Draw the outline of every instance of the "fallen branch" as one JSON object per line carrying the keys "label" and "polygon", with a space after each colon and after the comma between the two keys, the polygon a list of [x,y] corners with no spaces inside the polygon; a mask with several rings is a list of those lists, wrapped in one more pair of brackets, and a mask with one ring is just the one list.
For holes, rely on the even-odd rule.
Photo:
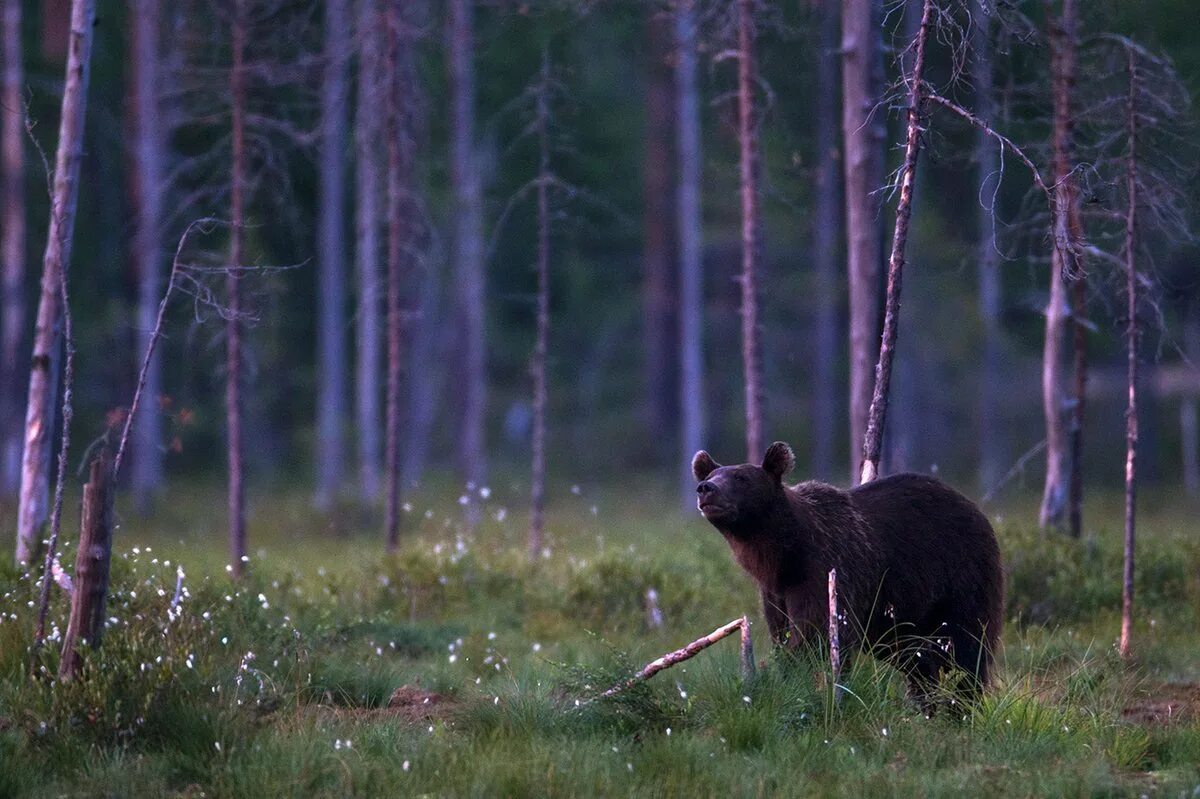
{"label": "fallen branch", "polygon": [[743,678],[752,676],[754,667],[752,645],[749,633],[750,624],[747,616],[743,616],[718,628],[711,633],[690,643],[685,647],[661,656],[644,667],[632,677],[610,688],[601,694],[599,698],[609,698],[618,694],[670,667],[689,659],[736,631],[741,631],[741,653]]}

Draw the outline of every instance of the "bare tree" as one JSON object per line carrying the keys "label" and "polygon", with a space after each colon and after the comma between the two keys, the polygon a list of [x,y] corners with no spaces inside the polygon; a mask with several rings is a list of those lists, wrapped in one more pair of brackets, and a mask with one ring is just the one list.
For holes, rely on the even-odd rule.
{"label": "bare tree", "polygon": [[543,547],[544,534],[546,409],[547,403],[547,359],[550,321],[549,307],[550,213],[549,205],[550,159],[548,94],[550,77],[548,52],[543,48],[540,82],[536,97],[536,130],[538,145],[537,210],[537,274],[536,335],[531,367],[533,383],[533,416],[531,470],[531,506],[528,542],[529,555],[531,559],[537,558]]}
{"label": "bare tree", "polygon": [[[159,0],[137,0],[132,8],[134,87],[133,161],[136,220],[133,249],[138,282],[136,326],[137,342],[136,353],[148,350],[157,314],[161,291],[162,250],[161,243],[163,209],[165,129],[160,113],[160,92],[159,87],[161,6]],[[135,507],[144,513],[163,486],[164,455],[162,418],[156,402],[163,392],[161,358],[156,355],[151,360],[146,375],[145,390],[154,401],[142,404],[135,430],[132,481]]]}
{"label": "bare tree", "polygon": [[[976,130],[975,159],[978,172],[977,255],[979,313],[982,324],[982,346],[977,410],[979,429],[979,483],[982,491],[987,491],[997,484],[1004,472],[1004,443],[998,417],[1002,406],[1001,399],[1004,393],[1001,374],[1003,345],[1001,324],[1002,294],[1000,263],[994,216],[1000,177],[1000,153],[995,143],[985,131]],[[974,55],[973,74],[977,113],[986,120],[995,117],[993,61],[992,52],[993,19],[983,0],[974,0],[972,12],[974,17],[971,44]]]}
{"label": "bare tree", "polygon": [[697,17],[694,0],[679,0],[675,10],[676,77],[675,81],[677,185],[676,202],[679,254],[680,416],[681,466],[680,489],[681,501],[684,511],[694,509],[695,497],[694,479],[690,465],[692,455],[702,447],[706,433],[705,410],[705,384],[703,362],[703,325],[704,307],[702,210],[701,195],[702,165],[699,93],[697,82]]}
{"label": "bare tree", "polygon": [[448,43],[451,92],[451,181],[455,205],[452,255],[454,259],[455,283],[462,322],[464,369],[463,416],[459,437],[460,471],[468,486],[467,524],[472,527],[479,518],[478,492],[486,477],[486,338],[484,250],[482,227],[482,191],[480,171],[476,162],[473,0],[450,0]]}
{"label": "bare tree", "polygon": [[1126,108],[1128,147],[1128,160],[1126,182],[1127,204],[1125,226],[1126,315],[1127,383],[1125,482],[1124,549],[1122,592],[1122,614],[1119,649],[1122,658],[1130,654],[1134,582],[1138,427],[1137,389],[1139,336],[1138,313],[1138,277],[1136,263],[1137,242],[1138,180],[1137,146],[1139,115],[1137,104],[1139,78],[1135,51],[1127,49],[1129,87]]}
{"label": "bare tree", "polygon": [[24,121],[22,91],[23,78],[21,36],[22,4],[20,0],[4,0],[2,12],[3,81],[0,105],[0,195],[3,199],[3,221],[0,230],[0,360],[0,496],[16,495],[20,481],[22,444],[19,385],[24,379],[21,366],[26,314],[25,289],[25,261],[26,221],[23,185],[23,147]]}
{"label": "bare tree", "polygon": [[903,77],[908,99],[906,118],[907,126],[904,159],[899,175],[899,197],[891,253],[889,260],[884,324],[874,387],[863,451],[861,483],[868,483],[877,477],[887,408],[890,379],[899,319],[899,305],[917,159],[920,151],[921,127],[925,104],[923,78],[927,40],[932,20],[934,0],[924,0],[920,27],[911,46],[916,50],[911,72]]}
{"label": "bare tree", "polygon": [[381,91],[386,91],[383,64],[382,16],[377,0],[360,0],[357,21],[357,39],[360,49],[355,126],[355,140],[357,160],[356,183],[356,255],[358,291],[356,321],[356,428],[358,447],[359,492],[363,501],[372,502],[378,499],[382,455],[380,402],[381,396],[382,335],[381,248],[379,238],[385,167],[383,128],[377,103]]}
{"label": "bare tree", "polygon": [[813,220],[813,261],[817,310],[815,325],[813,385],[814,398],[812,431],[814,476],[824,479],[832,478],[838,413],[835,380],[838,345],[837,341],[839,252],[842,231],[838,101],[839,97],[839,5],[837,0],[813,0],[817,16],[815,132],[816,140],[816,204]]}
{"label": "bare tree", "polygon": [[[1052,251],[1049,300],[1046,309],[1045,335],[1043,347],[1043,411],[1046,428],[1046,474],[1039,519],[1041,527],[1061,527],[1067,506],[1069,476],[1067,466],[1069,440],[1066,428],[1064,393],[1064,330],[1070,309],[1067,294],[1067,281],[1075,272],[1070,245],[1065,248],[1055,246]],[[1070,232],[1070,226],[1064,218],[1075,201],[1072,152],[1072,97],[1075,79],[1077,36],[1077,16],[1075,0],[1063,0],[1060,15],[1051,22],[1051,79],[1053,99],[1052,168],[1055,195],[1056,215]]]}
{"label": "bare tree", "polygon": [[673,140],[676,110],[672,101],[674,90],[672,32],[672,19],[652,3],[647,3],[645,100],[645,123],[642,190],[643,208],[643,292],[642,301],[644,358],[645,419],[650,440],[660,441],[669,435],[673,420],[678,418],[675,384],[678,376],[675,369],[676,339],[679,332],[676,296],[676,238],[674,208],[675,168]]}
{"label": "bare tree", "polygon": [[228,524],[230,564],[233,576],[240,579],[244,570],[246,543],[244,476],[243,467],[244,443],[242,428],[242,371],[243,367],[240,268],[244,262],[245,206],[247,163],[245,136],[245,117],[247,102],[245,59],[247,16],[246,0],[234,0],[231,34],[232,63],[229,75],[230,86],[232,155],[230,169],[230,253],[226,279],[226,377],[225,396],[228,472]]}
{"label": "bare tree", "polygon": [[18,563],[32,563],[39,551],[41,530],[47,519],[49,495],[50,446],[59,373],[63,311],[61,283],[70,258],[78,193],[78,184],[95,14],[94,0],[72,0],[70,36],[52,192],[49,225],[35,333],[26,418],[17,532],[16,559]]}
{"label": "bare tree", "polygon": [[737,15],[738,43],[738,95],[739,181],[741,205],[741,243],[742,249],[741,300],[742,355],[743,359],[747,458],[753,462],[763,450],[763,374],[761,332],[759,318],[758,275],[761,242],[760,237],[758,122],[755,115],[754,96],[757,80],[755,53],[755,24],[756,0],[738,0]]}
{"label": "bare tree", "polygon": [[347,379],[345,363],[347,349],[345,312],[346,292],[344,223],[346,186],[345,163],[348,117],[348,72],[350,57],[350,12],[347,0],[324,0],[325,65],[321,94],[321,122],[319,164],[318,280],[317,315],[318,350],[317,355],[316,505],[323,510],[331,509],[342,483],[345,467],[345,425]]}
{"label": "bare tree", "polygon": [[853,462],[865,439],[872,389],[878,327],[879,284],[882,249],[878,215],[879,203],[874,194],[884,183],[883,141],[884,131],[882,115],[876,112],[876,104],[882,94],[881,0],[842,0],[842,119],[849,303],[849,366],[850,470],[853,481],[859,478],[859,464]]}

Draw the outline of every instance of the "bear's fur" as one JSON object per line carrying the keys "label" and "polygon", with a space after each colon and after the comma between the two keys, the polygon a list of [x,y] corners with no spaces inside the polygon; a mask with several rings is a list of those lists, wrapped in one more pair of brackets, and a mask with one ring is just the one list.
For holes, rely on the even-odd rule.
{"label": "bear's fur", "polygon": [[786,487],[782,480],[795,463],[788,445],[778,442],[769,447],[762,465],[720,466],[703,450],[692,459],[700,511],[726,538],[738,563],[756,580],[761,592],[764,613],[773,641],[790,645],[828,639],[828,571],[836,567],[841,626],[838,632],[845,650],[860,646],[891,660],[907,674],[914,697],[923,702],[948,666],[955,666],[968,676],[967,690],[973,694],[987,684],[1003,618],[1003,573],[998,545],[991,524],[973,503],[934,477],[916,474],[896,474],[847,491],[814,480]]}

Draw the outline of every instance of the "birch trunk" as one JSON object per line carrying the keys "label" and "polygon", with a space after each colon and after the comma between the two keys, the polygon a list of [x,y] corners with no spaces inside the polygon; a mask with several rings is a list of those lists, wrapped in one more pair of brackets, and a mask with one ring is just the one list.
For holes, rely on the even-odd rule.
{"label": "birch trunk", "polygon": [[893,358],[898,331],[900,298],[906,245],[910,220],[916,165],[920,148],[920,127],[924,104],[922,84],[927,40],[933,11],[933,0],[924,0],[921,22],[915,44],[916,53],[911,73],[905,77],[908,87],[907,129],[904,160],[900,175],[900,189],[892,247],[889,260],[884,324],[863,452],[861,483],[871,482],[877,477],[886,417]]}
{"label": "birch trunk", "polygon": [[53,191],[33,349],[26,416],[17,530],[16,559],[18,563],[32,563],[40,551],[40,535],[48,516],[51,443],[61,355],[62,325],[61,281],[63,272],[69,264],[78,193],[78,177],[83,148],[83,136],[95,16],[94,0],[72,0],[69,44],[54,173]]}
{"label": "birch trunk", "polygon": [[882,187],[884,180],[884,116],[875,107],[882,93],[882,40],[880,31],[882,8],[881,0],[842,0],[842,126],[844,153],[847,256],[849,303],[849,462],[852,481],[858,481],[860,465],[856,457],[863,445],[871,400],[879,320],[879,290],[882,244],[879,223],[879,203],[873,193]]}
{"label": "birch trunk", "polygon": [[547,357],[550,319],[549,312],[549,261],[550,255],[548,186],[550,178],[550,163],[547,95],[549,80],[549,56],[543,51],[541,82],[537,99],[537,132],[539,148],[539,166],[537,190],[537,222],[538,226],[537,265],[536,337],[531,367],[533,382],[533,414],[531,480],[531,507],[528,546],[530,560],[536,559],[543,548],[546,458]]}
{"label": "birch trunk", "polygon": [[452,250],[458,303],[463,325],[463,414],[459,437],[460,472],[468,487],[467,524],[472,528],[478,521],[480,511],[477,492],[486,478],[486,354],[485,273],[482,221],[482,192],[480,171],[476,162],[473,0],[450,0],[449,57],[451,93],[451,180],[455,212]]}
{"label": "birch trunk", "polygon": [[817,479],[832,479],[836,434],[838,427],[836,375],[838,354],[837,325],[840,293],[838,289],[839,253],[842,230],[841,217],[840,149],[838,144],[839,58],[839,6],[836,0],[815,0],[814,5],[819,16],[816,61],[816,102],[815,117],[816,155],[816,204],[813,223],[813,252],[815,299],[817,303],[814,340],[815,360],[813,374],[814,399],[812,433],[813,451],[812,470]]}
{"label": "birch trunk", "polygon": [[[161,8],[159,0],[136,0],[133,9],[134,110],[135,114],[133,153],[136,214],[133,253],[138,281],[136,355],[147,352],[154,334],[162,292],[163,249],[161,245],[164,177],[164,130],[159,107],[160,36]],[[140,404],[134,424],[132,484],[135,507],[145,514],[163,487],[164,452],[162,415],[159,409],[159,399],[163,393],[161,357],[154,353],[146,370],[143,392],[149,400]],[[135,369],[141,366],[139,357],[135,361]]]}
{"label": "birch trunk", "polygon": [[244,443],[242,428],[242,369],[243,365],[240,272],[244,262],[246,163],[245,134],[246,88],[244,62],[246,42],[246,0],[235,0],[232,28],[232,65],[230,73],[232,146],[230,193],[230,255],[226,281],[226,382],[225,391],[228,473],[228,516],[230,567],[235,579],[243,575],[246,544],[243,469]]}
{"label": "birch trunk", "polygon": [[356,236],[357,310],[355,326],[357,356],[356,361],[356,402],[355,407],[360,498],[368,504],[378,500],[382,457],[381,375],[383,334],[382,315],[380,223],[385,159],[381,157],[384,143],[378,104],[379,94],[384,88],[380,13],[377,0],[360,0],[357,31],[360,54],[355,126],[355,141],[357,160],[356,183]]}
{"label": "birch trunk", "polygon": [[701,189],[702,169],[699,92],[697,84],[697,20],[694,0],[681,0],[675,12],[676,60],[675,98],[676,102],[677,195],[676,203],[680,267],[679,291],[680,375],[680,488],[681,506],[686,513],[695,509],[695,481],[690,464],[692,455],[702,447],[706,435],[703,348],[704,292],[703,279],[703,246]]}
{"label": "birch trunk", "polygon": [[22,440],[19,385],[25,380],[23,350],[26,314],[25,273],[26,218],[23,185],[24,102],[22,96],[23,77],[21,39],[22,3],[18,0],[4,0],[2,12],[3,82],[0,107],[0,194],[3,198],[3,218],[0,230],[0,370],[0,497],[16,496],[20,482]]}
{"label": "birch trunk", "polygon": [[349,9],[347,0],[324,0],[325,65],[321,94],[321,133],[319,159],[319,187],[317,328],[318,348],[317,357],[316,506],[326,512],[333,506],[341,486],[345,469],[346,367],[346,252],[344,230],[346,182],[345,157],[348,117],[348,69],[350,57]]}
{"label": "birch trunk", "polygon": [[741,283],[741,317],[747,459],[753,463],[763,453],[763,374],[759,312],[758,275],[760,248],[760,215],[758,191],[759,163],[757,122],[754,111],[754,93],[757,83],[755,56],[755,0],[738,0],[738,121],[742,264]]}

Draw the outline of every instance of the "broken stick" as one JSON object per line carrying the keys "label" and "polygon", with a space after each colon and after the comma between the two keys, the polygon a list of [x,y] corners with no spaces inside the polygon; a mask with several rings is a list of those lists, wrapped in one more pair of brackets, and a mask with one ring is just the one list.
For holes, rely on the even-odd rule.
{"label": "broken stick", "polygon": [[647,680],[659,672],[690,658],[736,631],[741,631],[741,650],[743,677],[750,677],[753,673],[753,652],[749,632],[749,619],[744,615],[718,628],[708,635],[694,641],[685,647],[662,656],[648,664],[632,677],[610,688],[600,695],[600,698],[609,698],[639,683]]}

